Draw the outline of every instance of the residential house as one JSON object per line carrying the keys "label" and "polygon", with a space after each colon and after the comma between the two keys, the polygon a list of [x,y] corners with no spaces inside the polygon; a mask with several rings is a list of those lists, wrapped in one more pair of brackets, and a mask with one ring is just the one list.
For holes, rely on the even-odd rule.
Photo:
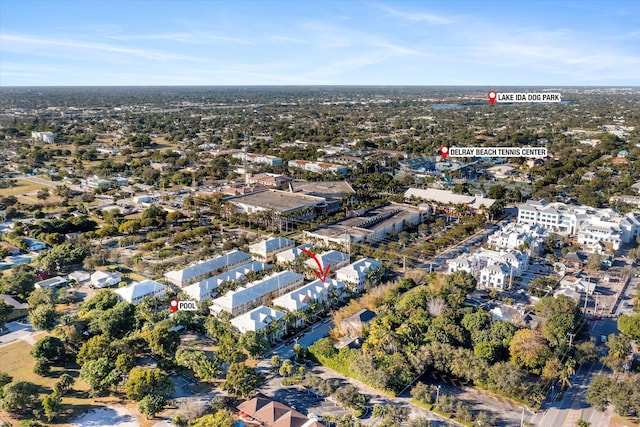
{"label": "residential house", "polygon": [[312,246],[311,244],[303,244],[283,251],[276,254],[276,263],[285,263],[294,261],[304,254],[306,254],[301,250],[304,249],[311,250]]}
{"label": "residential house", "polygon": [[117,273],[102,270],[98,270],[91,275],[91,284],[97,288],[101,288],[113,286],[117,284],[121,281],[121,275]]}
{"label": "residential house", "polygon": [[19,303],[16,299],[9,295],[4,294],[0,294],[0,300],[4,301],[8,305],[14,309],[7,315],[6,321],[12,321],[16,319],[24,317],[28,315],[28,305],[25,303]]}
{"label": "residential house", "polygon": [[272,400],[260,394],[255,397],[240,404],[237,408],[241,417],[249,420],[251,425],[260,425],[266,427],[324,427],[324,425],[317,420],[306,416],[299,412],[281,403]]}
{"label": "residential house", "polygon": [[137,304],[141,302],[146,298],[155,297],[161,298],[165,296],[166,292],[166,286],[159,283],[153,280],[147,279],[139,282],[134,282],[128,286],[116,289],[115,292],[121,300],[134,304]]}
{"label": "residential house", "polygon": [[370,324],[371,321],[376,317],[376,313],[365,308],[358,311],[352,315],[343,319],[340,324],[340,330],[346,335],[352,337],[357,337],[362,336],[363,329]]}
{"label": "residential house", "polygon": [[67,278],[56,276],[40,281],[36,282],[34,285],[36,289],[56,289],[62,287],[67,286],[69,282]]}
{"label": "residential house", "polygon": [[482,249],[469,254],[463,254],[448,262],[449,269],[449,273],[453,273],[457,271],[466,271],[475,277],[478,283],[478,286],[497,290],[505,290],[510,284],[513,277],[521,276],[528,267],[529,263],[529,256],[524,252],[510,249],[506,250],[495,251]]}
{"label": "residential house", "polygon": [[76,270],[68,275],[69,280],[72,280],[80,284],[91,280],[91,274],[85,271],[81,270]]}

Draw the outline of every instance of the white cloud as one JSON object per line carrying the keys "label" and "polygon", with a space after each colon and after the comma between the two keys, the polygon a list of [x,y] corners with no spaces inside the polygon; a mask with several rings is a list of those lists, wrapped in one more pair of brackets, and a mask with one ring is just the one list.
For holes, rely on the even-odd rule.
{"label": "white cloud", "polygon": [[[404,21],[414,23],[426,23],[436,25],[452,24],[454,21],[450,18],[440,15],[428,13],[403,11],[399,10],[387,5],[381,4],[374,4],[373,6],[385,12],[389,15]],[[428,4],[427,2],[422,4]]]}
{"label": "white cloud", "polygon": [[[0,36],[3,51],[10,51],[24,53],[39,54],[47,56],[59,54],[66,57],[71,52],[75,57],[89,53],[106,53],[122,55],[143,59],[163,62],[164,61],[178,61],[205,62],[201,59],[196,57],[160,51],[150,50],[110,44],[63,39],[48,38],[2,33]],[[51,47],[63,50],[55,52],[51,51]]]}

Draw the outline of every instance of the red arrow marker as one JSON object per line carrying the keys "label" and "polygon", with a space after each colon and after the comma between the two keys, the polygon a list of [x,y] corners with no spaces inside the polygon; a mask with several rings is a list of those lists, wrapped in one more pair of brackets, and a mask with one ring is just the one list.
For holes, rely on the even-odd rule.
{"label": "red arrow marker", "polygon": [[327,265],[326,269],[323,271],[321,264],[316,255],[309,250],[302,247],[302,251],[311,257],[316,263],[318,267],[318,270],[314,270],[314,273],[316,277],[324,283],[325,282],[331,266],[331,264]]}

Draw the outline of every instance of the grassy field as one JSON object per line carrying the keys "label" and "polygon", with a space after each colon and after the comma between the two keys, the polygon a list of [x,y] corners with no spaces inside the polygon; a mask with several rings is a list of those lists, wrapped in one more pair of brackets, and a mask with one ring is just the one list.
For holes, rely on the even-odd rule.
{"label": "grassy field", "polygon": [[39,191],[46,186],[25,180],[17,179],[17,185],[13,187],[0,189],[0,195],[1,197],[22,195]]}
{"label": "grassy field", "polygon": [[[94,399],[88,396],[89,388],[85,382],[78,378],[79,368],[68,368],[64,370],[60,367],[54,367],[48,377],[42,377],[32,372],[36,362],[30,356],[31,345],[22,340],[0,347],[1,370],[11,375],[15,381],[17,379],[31,382],[38,385],[40,389],[41,397],[52,392],[55,383],[60,375],[65,371],[77,379],[73,388],[62,400],[63,412],[57,417],[55,421],[46,425],[69,426],[72,420],[83,414],[100,407],[124,404],[123,400],[117,397],[102,397]],[[34,338],[40,338],[47,333],[42,333]],[[17,420],[9,418],[16,424]]]}

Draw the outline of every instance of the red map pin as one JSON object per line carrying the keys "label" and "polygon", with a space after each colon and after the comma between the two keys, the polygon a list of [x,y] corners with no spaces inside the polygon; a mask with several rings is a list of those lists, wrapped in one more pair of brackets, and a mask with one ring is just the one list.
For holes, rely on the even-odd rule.
{"label": "red map pin", "polygon": [[488,97],[491,104],[491,105],[495,105],[494,104],[496,100],[497,94],[494,90],[488,92]]}
{"label": "red map pin", "polygon": [[442,146],[439,151],[440,151],[441,157],[442,155],[443,160],[446,160],[447,157],[449,152],[449,148],[446,146]]}
{"label": "red map pin", "polygon": [[172,312],[176,312],[178,308],[178,301],[175,299],[174,299],[170,301],[170,308]]}

